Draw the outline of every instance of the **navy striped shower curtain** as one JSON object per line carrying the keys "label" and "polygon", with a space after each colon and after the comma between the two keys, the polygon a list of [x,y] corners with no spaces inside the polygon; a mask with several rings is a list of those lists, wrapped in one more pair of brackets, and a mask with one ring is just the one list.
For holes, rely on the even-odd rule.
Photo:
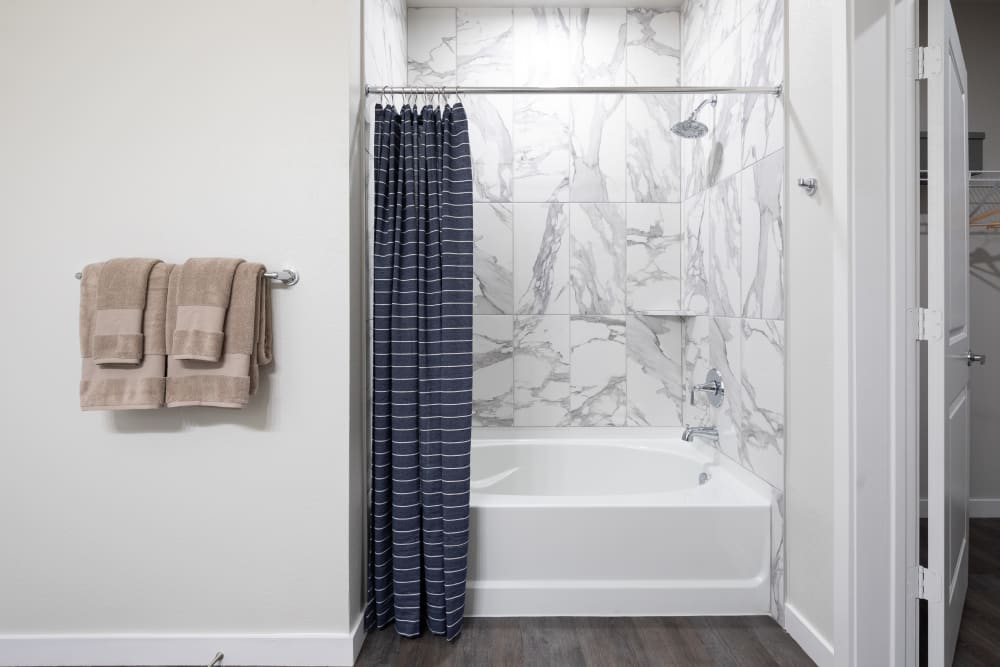
{"label": "navy striped shower curtain", "polygon": [[424,628],[453,640],[461,632],[464,608],[468,543],[472,372],[472,174],[466,113],[461,104],[441,108],[376,107],[374,131],[373,363],[371,493],[369,524],[369,561],[366,629],[381,628],[394,621],[397,633],[406,636],[420,635]]}

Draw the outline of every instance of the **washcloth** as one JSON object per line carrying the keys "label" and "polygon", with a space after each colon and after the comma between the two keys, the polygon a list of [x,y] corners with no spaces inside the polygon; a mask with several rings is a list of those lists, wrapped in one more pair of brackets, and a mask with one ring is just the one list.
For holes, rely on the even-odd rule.
{"label": "washcloth", "polygon": [[[259,385],[259,368],[272,362],[270,290],[270,282],[262,276],[265,270],[262,264],[245,262],[236,267],[224,329],[222,357],[217,363],[179,358],[168,348],[166,399],[166,407],[203,406],[238,408],[245,406]],[[172,277],[168,296],[167,319],[167,337],[171,341],[171,331],[179,324],[181,307],[174,299],[182,293],[179,284],[184,278],[176,275]]]}
{"label": "washcloth", "polygon": [[152,269],[160,260],[144,258],[120,258],[105,262],[99,274],[97,289],[96,311],[93,324],[94,330],[92,344],[94,362],[98,364],[139,364],[143,355],[143,315],[146,303],[149,276]]}
{"label": "washcloth", "polygon": [[80,336],[82,361],[80,391],[81,410],[96,410],[154,409],[162,406],[164,401],[166,360],[165,320],[168,280],[174,269],[174,265],[160,262],[154,265],[149,273],[142,326],[144,332],[142,361],[138,364],[97,364],[92,355],[94,334],[99,311],[97,307],[101,276],[108,264],[89,264],[83,271],[81,282],[80,321]]}
{"label": "washcloth", "polygon": [[224,330],[234,277],[235,270],[244,260],[234,258],[197,258],[187,260],[181,268],[176,285],[176,324],[172,334],[171,355],[180,360],[219,361],[222,355]]}

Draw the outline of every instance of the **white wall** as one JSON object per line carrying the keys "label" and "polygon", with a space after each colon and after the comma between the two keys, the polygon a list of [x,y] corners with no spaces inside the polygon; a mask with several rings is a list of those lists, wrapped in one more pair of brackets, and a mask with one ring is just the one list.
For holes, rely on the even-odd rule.
{"label": "white wall", "polygon": [[[0,264],[9,280],[4,295],[0,400],[3,428],[0,467],[0,664],[9,635],[83,633],[198,634],[317,633],[346,637],[360,611],[363,592],[361,381],[363,340],[360,259],[361,181],[364,163],[355,124],[360,80],[360,2],[335,0],[188,0],[138,3],[119,0],[76,2],[2,0],[0,9]],[[78,407],[77,284],[72,275],[88,262],[121,255],[156,256],[174,262],[191,256],[236,255],[301,270],[301,284],[274,293],[275,365],[247,410],[187,409],[129,413],[81,413]]]}
{"label": "white wall", "polygon": [[786,516],[787,599],[786,615],[790,626],[801,619],[829,643],[834,638],[834,545],[833,541],[835,417],[835,310],[836,278],[835,261],[844,244],[838,234],[843,218],[833,187],[836,175],[835,84],[833,29],[836,0],[819,0],[803,3],[793,0],[787,4],[786,147],[789,182],[794,183],[799,176],[817,177],[820,185],[815,198],[807,198],[799,188],[792,186],[787,198],[786,254],[787,260],[787,405]]}

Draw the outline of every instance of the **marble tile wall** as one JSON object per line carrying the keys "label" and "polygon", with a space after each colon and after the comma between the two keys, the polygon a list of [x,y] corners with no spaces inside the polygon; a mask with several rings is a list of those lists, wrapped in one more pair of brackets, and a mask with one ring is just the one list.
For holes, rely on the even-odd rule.
{"label": "marble tile wall", "polygon": [[364,69],[366,83],[389,85],[404,85],[407,81],[407,30],[406,19],[407,13],[406,0],[365,0],[363,10],[365,46]]}
{"label": "marble tile wall", "polygon": [[[703,401],[685,411],[687,423],[716,425],[720,433],[719,449],[772,486],[772,614],[783,623],[784,573],[784,406],[785,402],[783,209],[784,191],[783,111],[779,97],[755,95],[720,95],[714,110],[707,107],[700,118],[711,127],[707,137],[682,145],[682,226],[685,231],[682,306],[696,315],[685,320],[683,368],[685,386],[702,381],[710,367],[719,368],[727,388],[726,400],[719,409],[711,408]],[[683,6],[682,80],[685,85],[738,85],[771,86],[783,82],[783,0],[690,0]],[[699,98],[688,98],[684,108],[696,106]]]}
{"label": "marble tile wall", "polygon": [[[683,422],[683,329],[680,317],[682,291],[681,144],[668,128],[679,119],[681,105],[676,96],[573,95],[469,96],[462,101],[468,109],[474,176],[475,223],[474,424],[478,426],[680,426]],[[441,8],[410,8],[407,13],[408,81],[414,85],[677,85],[680,80],[680,10],[556,8]]]}
{"label": "marble tile wall", "polygon": [[[651,95],[535,96],[467,96],[474,175],[475,225],[474,424],[478,426],[678,426],[686,423],[718,425],[721,450],[772,486],[772,613],[783,623],[784,571],[784,264],[783,255],[784,111],[779,97],[723,94],[699,116],[711,128],[704,138],[682,140],[670,133],[669,126],[687,116],[704,96]],[[400,15],[401,0],[374,0],[388,17],[406,16],[406,79],[413,85],[775,85],[783,81],[783,0],[688,0],[680,10],[556,8],[412,8]],[[686,389],[714,366],[720,370],[729,390],[720,409],[686,405]]]}

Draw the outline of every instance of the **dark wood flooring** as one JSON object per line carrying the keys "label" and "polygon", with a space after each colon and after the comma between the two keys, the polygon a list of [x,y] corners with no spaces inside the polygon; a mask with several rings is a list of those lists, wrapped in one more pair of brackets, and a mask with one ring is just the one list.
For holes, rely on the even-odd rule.
{"label": "dark wood flooring", "polygon": [[456,667],[662,667],[730,666],[759,667],[776,665],[794,667],[815,665],[780,626],[767,616],[746,617],[589,618],[577,617],[486,619],[467,619],[461,636],[450,643],[439,637],[425,635],[417,639],[400,638],[391,628],[369,634],[356,665],[360,667],[388,666],[423,667],[451,666]]}
{"label": "dark wood flooring", "polygon": [[[1000,664],[1000,519],[970,519],[969,587],[957,644],[954,667],[995,667]],[[926,610],[921,608],[921,664],[926,666]],[[922,519],[921,562],[926,563],[926,521]]]}

